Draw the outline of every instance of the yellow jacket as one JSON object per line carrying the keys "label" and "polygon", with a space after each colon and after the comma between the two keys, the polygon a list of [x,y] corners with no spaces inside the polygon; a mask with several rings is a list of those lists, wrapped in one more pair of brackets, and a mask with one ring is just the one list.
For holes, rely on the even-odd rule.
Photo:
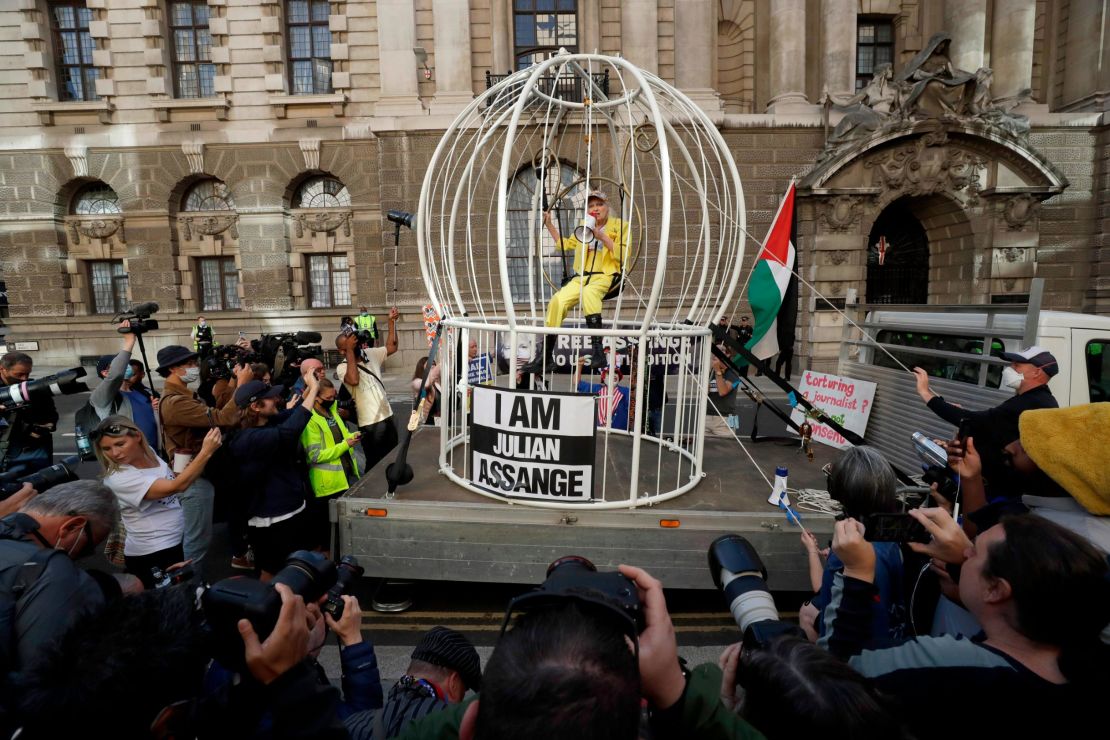
{"label": "yellow jacket", "polygon": [[574,271],[581,275],[588,273],[597,273],[612,274],[627,271],[629,258],[630,224],[610,215],[603,228],[615,245],[612,251],[598,240],[589,245],[584,244],[573,236],[562,238],[558,247],[563,251],[575,250]]}

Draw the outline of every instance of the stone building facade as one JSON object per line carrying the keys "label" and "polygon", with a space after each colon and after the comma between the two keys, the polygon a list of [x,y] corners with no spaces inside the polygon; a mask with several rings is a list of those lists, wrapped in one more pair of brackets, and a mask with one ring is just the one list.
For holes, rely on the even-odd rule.
{"label": "stone building facade", "polygon": [[[1110,17],[1101,0],[235,0],[8,0],[0,12],[0,274],[8,289],[8,341],[38,342],[36,360],[62,366],[118,346],[110,315],[120,306],[156,300],[163,329],[149,337],[151,347],[185,339],[197,313],[205,313],[219,336],[302,329],[333,331],[340,317],[366,304],[380,316],[391,303],[402,308],[406,363],[422,350],[424,290],[411,231],[394,248],[389,209],[414,211],[428,161],[443,130],[491,80],[559,47],[622,55],[683,90],[717,122],[740,168],[752,232],[761,237],[790,178],[799,178],[799,263],[802,276],[835,302],[855,292],[864,302],[875,275],[876,231],[898,218],[910,223],[922,253],[917,282],[927,303],[1020,301],[1034,275],[1046,278],[1046,308],[1110,313],[1110,48]],[[989,98],[967,104],[952,115],[932,116],[898,102],[899,115],[859,95],[886,61],[896,71],[910,68],[943,30],[951,35],[943,50],[954,72],[990,70]],[[797,354],[812,367],[830,367],[840,333],[838,316],[803,287]],[[862,128],[839,124],[855,112],[876,118]]]}

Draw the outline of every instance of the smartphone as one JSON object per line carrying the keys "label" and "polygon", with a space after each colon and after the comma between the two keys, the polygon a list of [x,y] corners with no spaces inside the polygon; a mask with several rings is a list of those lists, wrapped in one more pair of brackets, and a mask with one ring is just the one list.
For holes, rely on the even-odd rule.
{"label": "smartphone", "polygon": [[914,542],[927,543],[931,541],[931,537],[923,525],[907,513],[879,513],[866,516],[864,521],[865,529],[865,540],[873,542]]}
{"label": "smartphone", "polygon": [[966,445],[966,440],[969,436],[973,436],[973,432],[971,420],[965,417],[960,423],[958,429],[958,438],[963,445]]}
{"label": "smartphone", "polygon": [[921,432],[915,432],[911,435],[915,451],[924,464],[943,468],[947,468],[947,452],[931,439]]}

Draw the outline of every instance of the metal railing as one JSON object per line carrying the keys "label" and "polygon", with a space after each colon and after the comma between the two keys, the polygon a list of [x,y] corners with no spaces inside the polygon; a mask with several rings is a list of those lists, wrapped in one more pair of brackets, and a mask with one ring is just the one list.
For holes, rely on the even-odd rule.
{"label": "metal railing", "polygon": [[[581,76],[574,74],[557,75],[543,75],[537,79],[536,86],[540,92],[555,98],[571,102],[582,103],[587,98],[585,81]],[[517,99],[521,88],[526,84],[526,80],[521,80],[519,86],[489,102],[488,107],[498,107],[514,103]],[[608,69],[602,73],[595,73],[591,75],[593,83],[606,98],[610,94],[610,75]],[[486,71],[486,85],[488,90],[514,74],[496,74]],[[528,105],[534,105],[542,102],[542,98],[536,97]]]}

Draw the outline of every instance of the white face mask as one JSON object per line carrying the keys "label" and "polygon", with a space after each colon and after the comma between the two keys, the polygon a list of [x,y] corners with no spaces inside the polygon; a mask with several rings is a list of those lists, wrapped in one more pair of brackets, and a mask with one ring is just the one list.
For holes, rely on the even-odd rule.
{"label": "white face mask", "polygon": [[1024,376],[1016,371],[1013,367],[1008,366],[1003,369],[1001,380],[1002,387],[1014,389],[1018,389],[1024,380]]}
{"label": "white face mask", "polygon": [[184,369],[184,373],[180,376],[183,382],[187,385],[195,382],[199,379],[200,371],[198,367],[189,367]]}

